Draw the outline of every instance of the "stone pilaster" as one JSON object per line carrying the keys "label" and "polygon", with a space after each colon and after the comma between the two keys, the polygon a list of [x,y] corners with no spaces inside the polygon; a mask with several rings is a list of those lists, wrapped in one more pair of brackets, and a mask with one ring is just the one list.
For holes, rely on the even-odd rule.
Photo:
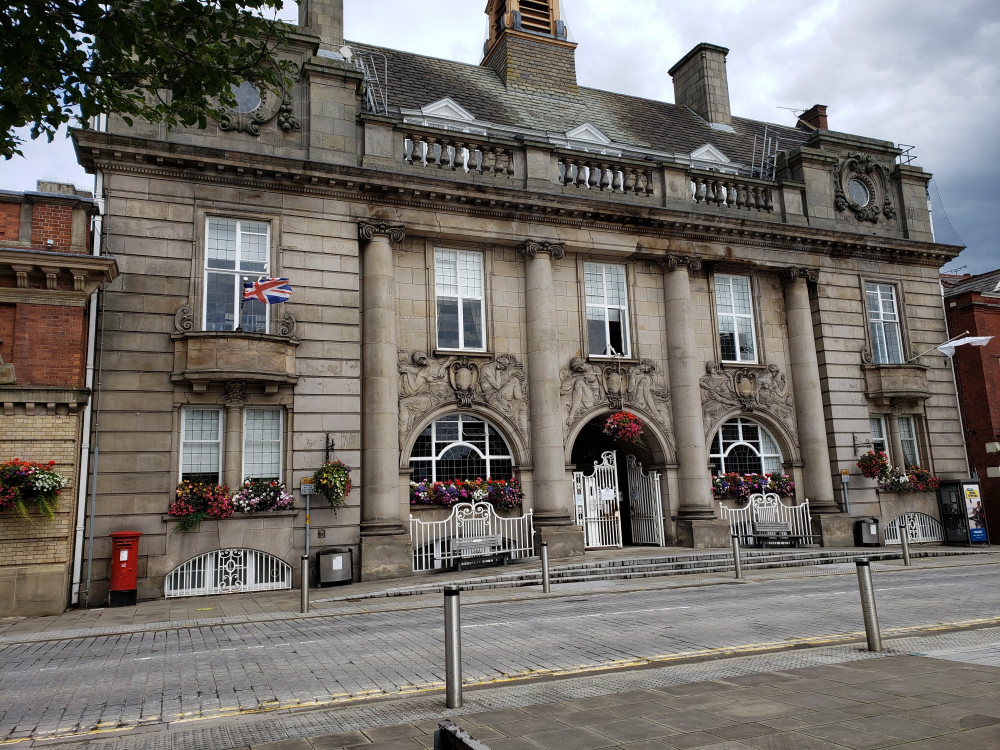
{"label": "stone pilaster", "polygon": [[790,268],[786,270],[784,291],[790,354],[790,369],[794,386],[793,391],[801,457],[803,461],[803,496],[810,500],[811,511],[817,514],[840,512],[835,502],[821,386],[807,282],[818,282],[819,273],[813,268]]}
{"label": "stone pilaster", "polygon": [[570,485],[567,477],[563,439],[563,416],[561,402],[556,330],[552,261],[564,257],[564,246],[545,242],[526,241],[517,248],[525,261],[526,319],[527,348],[526,367],[530,383],[529,389],[530,429],[533,475],[534,523],[544,542],[547,535],[558,534],[560,555],[579,554],[583,551],[582,530],[577,529],[566,538],[566,528],[561,531],[546,527],[565,527],[573,524]]}
{"label": "stone pilaster", "polygon": [[403,242],[404,228],[381,221],[361,220],[359,224],[362,265],[361,289],[362,325],[362,425],[361,580],[374,580],[408,574],[411,570],[409,541],[400,516],[397,365],[397,346],[393,244]]}
{"label": "stone pilaster", "polygon": [[905,460],[900,433],[898,415],[894,412],[887,415],[889,446],[889,457],[892,466],[905,468]]}
{"label": "stone pilaster", "polygon": [[223,399],[226,408],[225,423],[225,441],[222,471],[222,482],[235,491],[239,488],[243,481],[242,472],[242,455],[243,441],[242,428],[243,424],[242,417],[244,407],[249,400],[245,383],[238,381],[232,381],[225,384]]}
{"label": "stone pilaster", "polygon": [[678,540],[693,546],[725,546],[728,542],[728,532],[715,544],[709,541],[702,532],[712,526],[710,537],[717,536],[715,504],[711,489],[711,476],[708,465],[708,453],[705,439],[699,377],[702,369],[697,361],[691,305],[690,272],[700,270],[702,261],[696,257],[668,255],[657,263],[664,275],[664,292],[667,335],[667,364],[670,382],[672,419],[677,452],[679,497],[678,502]]}

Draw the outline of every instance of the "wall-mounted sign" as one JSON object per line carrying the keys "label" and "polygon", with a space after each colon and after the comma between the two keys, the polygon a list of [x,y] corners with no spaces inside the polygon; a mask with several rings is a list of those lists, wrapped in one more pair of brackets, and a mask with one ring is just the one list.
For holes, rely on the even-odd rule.
{"label": "wall-mounted sign", "polygon": [[315,491],[312,477],[305,477],[300,480],[300,489],[299,487],[300,494],[304,496],[314,494]]}
{"label": "wall-mounted sign", "polygon": [[988,542],[986,525],[981,493],[979,484],[962,484],[969,529],[969,537],[971,542]]}

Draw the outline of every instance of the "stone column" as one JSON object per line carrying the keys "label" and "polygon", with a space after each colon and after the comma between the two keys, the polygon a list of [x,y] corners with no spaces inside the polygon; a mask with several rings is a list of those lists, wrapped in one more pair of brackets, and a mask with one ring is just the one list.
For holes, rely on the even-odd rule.
{"label": "stone column", "polygon": [[898,415],[894,412],[887,415],[889,446],[889,458],[892,466],[905,468],[905,462],[899,426]]}
{"label": "stone column", "polygon": [[840,512],[835,501],[821,385],[807,281],[818,282],[818,270],[806,268],[791,268],[786,270],[784,291],[790,354],[790,369],[794,386],[793,391],[801,456],[803,461],[803,496],[809,499],[811,512],[820,514]]}
{"label": "stone column", "polygon": [[397,348],[393,244],[403,242],[404,228],[379,221],[361,220],[359,224],[360,243],[362,247],[361,280],[362,395],[361,402],[362,436],[361,487],[361,580],[375,580],[409,574],[412,570],[408,536],[400,517],[397,360]]}
{"label": "stone column", "polygon": [[697,547],[726,547],[729,543],[728,524],[717,520],[714,497],[712,493],[701,398],[700,375],[703,369],[699,364],[695,339],[690,288],[690,272],[701,270],[701,259],[689,256],[668,255],[657,263],[664,274],[664,290],[667,342],[667,365],[670,383],[670,401],[678,465],[677,540],[680,544]]}
{"label": "stone column", "polygon": [[552,259],[558,260],[564,257],[563,245],[542,242],[526,241],[517,247],[525,262],[527,365],[531,447],[533,471],[533,521],[540,540],[549,543],[549,556],[560,557],[582,554],[584,549],[582,529],[573,525],[571,487],[566,470],[563,437],[564,416],[561,403],[555,313]]}
{"label": "stone column", "polygon": [[226,407],[225,438],[222,472],[222,482],[235,492],[243,482],[242,469],[243,425],[242,415],[244,406],[249,400],[246,389],[246,384],[241,381],[230,381],[225,384],[224,388],[223,401]]}

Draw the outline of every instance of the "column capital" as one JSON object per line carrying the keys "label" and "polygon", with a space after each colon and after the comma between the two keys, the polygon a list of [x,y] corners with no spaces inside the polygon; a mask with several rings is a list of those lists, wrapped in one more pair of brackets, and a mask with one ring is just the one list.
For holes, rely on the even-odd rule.
{"label": "column capital", "polygon": [[788,267],[783,270],[781,274],[783,282],[787,284],[792,283],[801,279],[805,281],[814,283],[818,282],[819,276],[819,270],[814,268],[806,267]]}
{"label": "column capital", "polygon": [[515,247],[524,260],[537,257],[538,252],[549,253],[553,259],[558,260],[564,257],[565,253],[564,245],[557,243],[541,242],[528,240]]}
{"label": "column capital", "polygon": [[668,254],[654,261],[661,273],[668,273],[676,270],[681,266],[687,266],[690,273],[702,269],[702,261],[700,257],[672,254]]}
{"label": "column capital", "polygon": [[402,242],[405,236],[405,228],[401,225],[394,225],[382,220],[373,220],[363,219],[358,221],[359,233],[360,238],[365,241],[370,241],[376,236],[386,236],[391,243],[398,243]]}

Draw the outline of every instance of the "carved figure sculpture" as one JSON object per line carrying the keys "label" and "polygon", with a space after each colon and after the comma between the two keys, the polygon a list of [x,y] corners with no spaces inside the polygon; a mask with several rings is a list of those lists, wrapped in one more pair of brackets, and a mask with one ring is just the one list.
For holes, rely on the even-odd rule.
{"label": "carved figure sculpture", "polygon": [[397,365],[399,376],[399,426],[401,435],[407,433],[415,418],[432,408],[439,403],[453,397],[452,391],[447,375],[448,366],[453,362],[453,358],[440,359],[429,357],[425,352],[413,352],[409,362],[402,360]]}
{"label": "carved figure sculpture", "polygon": [[[563,371],[561,378],[561,392],[564,397],[568,395],[568,413],[566,421],[568,425],[573,423],[579,414],[588,411],[596,405],[602,389],[600,377],[588,367],[586,360],[582,357],[576,356],[571,359],[568,371]],[[564,405],[567,399],[563,397]]]}
{"label": "carved figure sculpture", "polygon": [[485,403],[505,415],[524,433],[527,429],[527,403],[525,397],[525,377],[520,362],[513,354],[501,354],[493,361],[482,366],[479,371],[479,390]]}

